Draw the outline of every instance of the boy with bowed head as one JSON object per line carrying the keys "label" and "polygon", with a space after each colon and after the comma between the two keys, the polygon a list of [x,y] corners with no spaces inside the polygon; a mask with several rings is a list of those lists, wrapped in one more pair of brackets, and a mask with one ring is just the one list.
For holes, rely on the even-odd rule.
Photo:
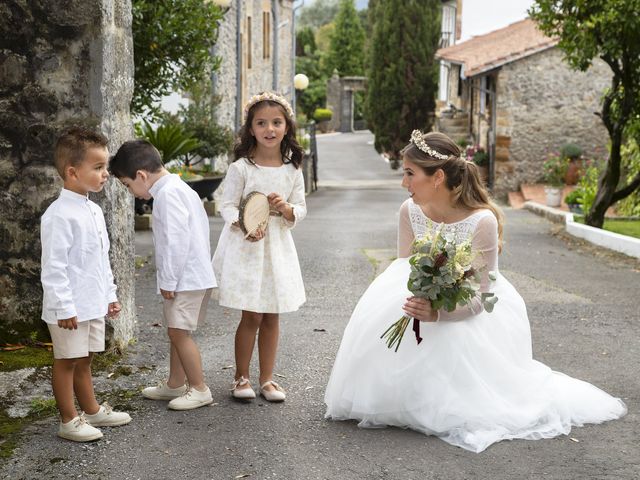
{"label": "boy with bowed head", "polygon": [[[58,435],[68,440],[83,442],[99,439],[104,435],[96,426],[120,426],[130,422],[131,418],[127,413],[114,411],[106,402],[98,406],[93,389],[91,366],[93,353],[105,350],[105,315],[116,319],[121,309],[116,296],[116,289],[109,261],[109,240],[102,209],[88,198],[88,192],[100,193],[109,178],[107,140],[104,136],[89,129],[76,127],[68,130],[61,135],[55,147],[54,164],[64,184],[59,196],[47,209],[41,219],[41,281],[43,289],[42,319],[47,323],[52,338],[54,358],[52,373],[52,388],[61,419]],[[74,402],[74,394],[84,413],[78,414]]]}
{"label": "boy with bowed head", "polygon": [[160,154],[152,144],[145,140],[132,140],[124,143],[113,158],[111,164],[111,171],[129,190],[135,197],[145,199],[154,198],[152,224],[158,289],[163,298],[164,319],[170,341],[169,378],[154,386],[145,388],[142,393],[144,397],[155,400],[169,400],[168,407],[175,410],[189,410],[213,403],[210,389],[205,385],[200,352],[191,334],[204,319],[209,299],[216,282],[210,261],[209,220],[198,194],[176,175],[170,173],[164,168]]}

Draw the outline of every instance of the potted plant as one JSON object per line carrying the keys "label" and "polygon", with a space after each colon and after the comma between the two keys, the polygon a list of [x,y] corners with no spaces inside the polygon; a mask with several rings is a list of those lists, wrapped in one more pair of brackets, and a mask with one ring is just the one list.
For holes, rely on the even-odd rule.
{"label": "potted plant", "polygon": [[546,206],[559,207],[562,199],[562,191],[565,184],[564,180],[568,166],[568,160],[560,155],[559,153],[553,153],[548,155],[547,160],[543,163],[544,181],[546,185],[545,189],[546,199]]}
{"label": "potted plant", "polygon": [[314,120],[318,123],[318,127],[322,133],[327,133],[329,128],[329,122],[332,118],[332,112],[330,109],[322,108],[316,108],[313,116]]}
{"label": "potted plant", "polygon": [[582,200],[582,190],[578,188],[573,190],[566,195],[564,199],[565,204],[567,204],[570,212],[579,214],[583,213],[581,206]]}
{"label": "potted plant", "polygon": [[568,161],[567,170],[565,177],[565,185],[576,185],[583,171],[582,150],[579,146],[571,143],[567,143],[562,146],[560,150],[560,155]]}
{"label": "potted plant", "polygon": [[486,182],[488,178],[489,156],[488,152],[486,152],[484,148],[479,145],[474,145],[472,146],[467,146],[465,154],[467,159],[472,160],[477,166],[480,173],[481,179]]}

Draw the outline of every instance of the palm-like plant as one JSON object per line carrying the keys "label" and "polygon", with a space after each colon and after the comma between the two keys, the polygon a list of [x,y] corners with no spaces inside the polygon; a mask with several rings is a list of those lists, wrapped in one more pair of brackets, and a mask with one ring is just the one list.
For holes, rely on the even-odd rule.
{"label": "palm-like plant", "polygon": [[166,123],[154,129],[150,123],[145,120],[141,126],[141,136],[154,145],[159,151],[165,164],[173,160],[177,160],[187,166],[190,162],[189,154],[200,147],[200,141],[189,134],[180,124],[174,123]]}

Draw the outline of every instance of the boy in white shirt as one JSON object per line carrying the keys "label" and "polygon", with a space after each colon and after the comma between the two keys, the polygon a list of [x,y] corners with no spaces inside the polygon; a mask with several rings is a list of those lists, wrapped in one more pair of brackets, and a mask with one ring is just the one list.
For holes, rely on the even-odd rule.
{"label": "boy in white shirt", "polygon": [[144,397],[156,400],[170,400],[168,407],[175,410],[189,410],[213,403],[211,391],[204,382],[200,352],[191,334],[205,317],[207,305],[213,288],[217,286],[211,263],[208,218],[198,194],[177,176],[168,172],[164,167],[158,150],[146,140],[133,140],[123,144],[111,161],[110,170],[129,190],[135,197],[145,199],[153,198],[152,224],[158,289],[164,300],[164,319],[171,345],[170,351],[169,378],[152,387],[145,388],[142,393]]}
{"label": "boy in white shirt", "polygon": [[[104,436],[97,426],[119,426],[130,422],[131,418],[127,413],[113,411],[107,402],[99,406],[94,395],[91,368],[92,354],[105,350],[105,315],[115,319],[120,310],[109,260],[109,240],[102,211],[98,205],[88,199],[88,192],[100,192],[109,178],[107,140],[103,135],[84,128],[72,128],[63,133],[55,146],[54,163],[63,181],[64,187],[59,196],[47,209],[41,219],[41,242],[42,246],[41,279],[43,290],[42,318],[48,325],[53,344],[54,358],[52,373],[52,387],[61,418],[58,435],[63,438],[80,442],[95,440]],[[78,415],[74,401],[74,394],[84,413]]]}

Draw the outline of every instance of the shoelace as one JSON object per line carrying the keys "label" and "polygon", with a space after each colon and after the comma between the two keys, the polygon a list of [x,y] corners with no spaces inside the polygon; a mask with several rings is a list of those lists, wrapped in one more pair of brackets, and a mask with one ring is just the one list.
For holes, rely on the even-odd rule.
{"label": "shoelace", "polygon": [[81,413],[75,421],[73,425],[75,428],[79,428],[80,427],[84,424],[86,424],[88,423],[85,417],[84,411],[83,413]]}
{"label": "shoelace", "polygon": [[110,415],[113,410],[113,409],[107,401],[103,402],[102,407],[104,407],[105,412],[108,416],[109,413]]}

